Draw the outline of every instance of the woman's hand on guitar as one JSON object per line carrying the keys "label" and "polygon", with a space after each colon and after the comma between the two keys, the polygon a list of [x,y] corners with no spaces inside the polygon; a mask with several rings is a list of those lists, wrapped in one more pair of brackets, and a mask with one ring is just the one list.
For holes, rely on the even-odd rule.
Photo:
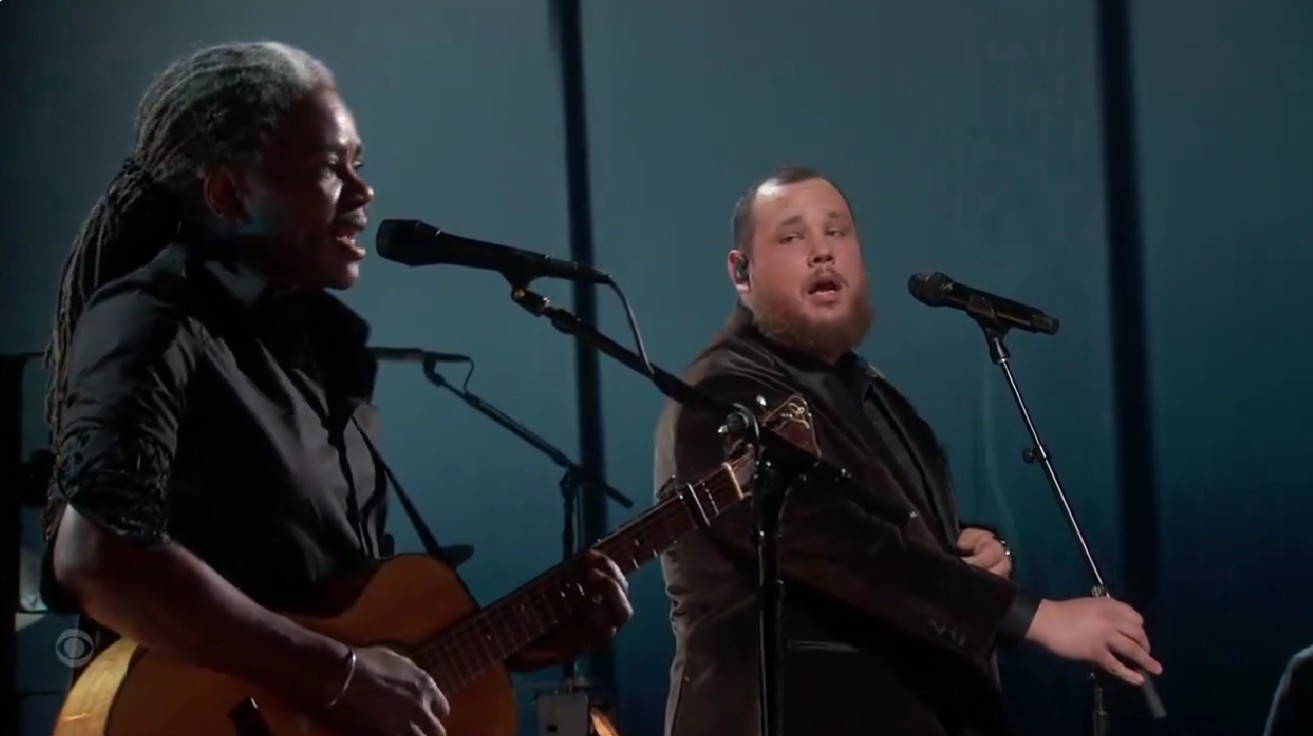
{"label": "woman's hand on guitar", "polygon": [[632,617],[633,610],[628,598],[628,583],[619,567],[610,559],[596,550],[591,550],[583,557],[584,567],[580,582],[584,599],[579,617],[554,629],[508,661],[508,665],[513,671],[529,672],[565,662],[597,646],[614,636]]}
{"label": "woman's hand on guitar", "polygon": [[623,573],[616,563],[596,550],[590,550],[585,558],[586,572],[583,584],[586,597],[582,627],[584,640],[591,646],[612,638],[632,617],[633,611],[628,595],[628,583]]}
{"label": "woman's hand on guitar", "polygon": [[446,732],[441,722],[449,715],[449,703],[432,678],[410,660],[383,647],[358,649],[355,669],[339,699],[328,709],[325,720],[343,733],[355,736],[393,736],[397,734],[422,734],[426,736],[445,736]]}

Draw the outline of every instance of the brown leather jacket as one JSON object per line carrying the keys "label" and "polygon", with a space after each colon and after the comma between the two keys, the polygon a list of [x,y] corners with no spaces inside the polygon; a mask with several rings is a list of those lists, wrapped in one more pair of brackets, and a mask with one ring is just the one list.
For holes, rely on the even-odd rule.
{"label": "brown leather jacket", "polygon": [[[886,736],[990,735],[1005,733],[993,654],[997,645],[1021,639],[1037,605],[1012,582],[968,566],[952,550],[960,527],[945,461],[932,433],[904,398],[854,354],[832,367],[769,342],[751,324],[750,314],[739,308],[726,331],[692,364],[684,379],[724,401],[751,405],[762,395],[770,406],[799,393],[810,407],[819,451],[824,458],[854,474],[856,489],[798,485],[791,490],[780,525],[779,563],[786,583],[785,732],[791,736],[859,733]],[[676,642],[666,714],[666,736],[757,736],[757,616],[750,537],[753,522],[749,504],[741,504],[717,517],[708,531],[687,536],[661,558]],[[695,482],[725,460],[723,438],[716,432],[726,419],[669,404],[663,412],[656,434],[655,480],[659,491],[672,477]],[[914,486],[880,444],[867,412],[874,397],[882,399],[922,480]]]}

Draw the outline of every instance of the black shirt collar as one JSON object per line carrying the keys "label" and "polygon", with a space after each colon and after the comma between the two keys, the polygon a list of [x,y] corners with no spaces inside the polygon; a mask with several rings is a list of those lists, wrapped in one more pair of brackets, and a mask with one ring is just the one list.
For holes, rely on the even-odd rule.
{"label": "black shirt collar", "polygon": [[260,305],[276,300],[279,290],[267,276],[242,260],[234,258],[228,259],[205,259],[201,265],[214,277],[225,293],[243,308],[255,308]]}
{"label": "black shirt collar", "polygon": [[323,290],[291,290],[277,284],[265,273],[245,259],[229,244],[201,241],[183,241],[174,245],[183,252],[191,268],[198,269],[240,319],[250,320],[258,332],[286,339],[294,333],[304,336],[327,368],[342,381],[341,388],[352,396],[371,397],[377,366],[367,349],[370,332],[368,323],[346,304]]}
{"label": "black shirt collar", "polygon": [[265,273],[248,260],[242,257],[235,244],[199,238],[185,238],[174,245],[181,250],[190,264],[202,270],[227,298],[242,310],[254,310],[281,302],[294,295],[291,291],[280,287]]}

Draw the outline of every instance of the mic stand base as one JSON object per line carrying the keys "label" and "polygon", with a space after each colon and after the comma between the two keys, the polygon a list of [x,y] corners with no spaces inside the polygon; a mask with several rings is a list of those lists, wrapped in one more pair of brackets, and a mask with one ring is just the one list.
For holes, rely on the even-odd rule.
{"label": "mic stand base", "polygon": [[[1106,584],[1052,464],[1047,450],[1039,435],[1010,366],[1011,355],[1003,340],[1010,327],[982,314],[972,314],[984,333],[992,362],[1001,369],[1032,443],[1032,447],[1022,452],[1022,459],[1028,464],[1040,464],[1083,557],[1089,575],[1093,582],[1091,593],[1093,597],[1110,597]],[[1109,725],[1109,717],[1105,706],[1103,686],[1097,670],[1090,670],[1091,690],[1092,729],[1095,736],[1107,736]],[[1141,669],[1136,669],[1144,678],[1142,688],[1150,714],[1156,719],[1165,718],[1166,712],[1150,675]]]}

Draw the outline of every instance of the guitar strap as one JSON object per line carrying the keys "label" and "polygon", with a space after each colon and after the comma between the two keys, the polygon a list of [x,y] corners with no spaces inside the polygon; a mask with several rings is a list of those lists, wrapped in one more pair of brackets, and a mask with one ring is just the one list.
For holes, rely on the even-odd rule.
{"label": "guitar strap", "polygon": [[413,526],[427,554],[441,560],[445,560],[436,539],[422,518],[390,467],[383,459],[372,439],[356,419],[352,416],[352,421],[359,431],[377,466],[383,469],[385,475]]}

